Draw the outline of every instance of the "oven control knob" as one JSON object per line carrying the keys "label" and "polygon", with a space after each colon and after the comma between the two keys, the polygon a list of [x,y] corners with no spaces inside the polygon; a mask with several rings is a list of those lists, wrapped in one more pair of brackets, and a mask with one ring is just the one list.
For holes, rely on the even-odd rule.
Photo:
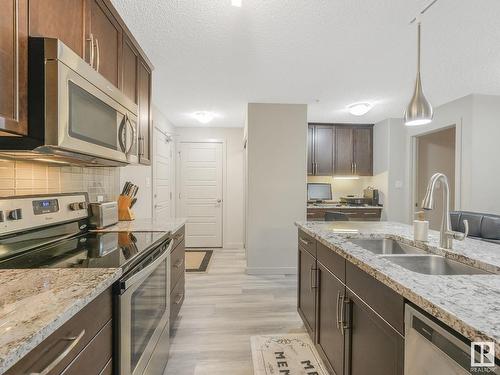
{"label": "oven control knob", "polygon": [[72,202],[69,206],[69,209],[72,211],[76,211],[80,209],[79,207],[79,203],[77,202],[73,203]]}
{"label": "oven control knob", "polygon": [[20,209],[16,209],[9,212],[8,219],[11,220],[18,220],[22,219],[22,210]]}
{"label": "oven control knob", "polygon": [[78,203],[79,209],[87,209],[87,203],[85,202],[80,202]]}

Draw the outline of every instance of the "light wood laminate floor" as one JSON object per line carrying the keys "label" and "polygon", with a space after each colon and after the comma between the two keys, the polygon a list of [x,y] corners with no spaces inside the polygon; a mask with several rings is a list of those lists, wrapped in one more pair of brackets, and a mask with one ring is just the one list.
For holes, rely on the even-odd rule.
{"label": "light wood laminate floor", "polygon": [[253,370],[250,345],[250,336],[255,335],[306,332],[296,310],[296,276],[252,276],[245,273],[245,250],[236,250],[216,249],[207,273],[198,274],[190,273],[186,274],[186,297],[178,318],[174,324],[175,336],[171,337],[170,358],[164,375],[219,375],[223,374],[240,375],[253,374]]}

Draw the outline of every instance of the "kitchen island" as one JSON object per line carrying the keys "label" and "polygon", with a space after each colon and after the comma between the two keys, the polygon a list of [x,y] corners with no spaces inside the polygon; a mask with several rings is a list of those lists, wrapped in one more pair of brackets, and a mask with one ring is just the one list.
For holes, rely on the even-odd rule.
{"label": "kitchen island", "polygon": [[[412,304],[469,340],[494,342],[497,358],[500,352],[500,253],[498,245],[471,239],[460,242],[455,240],[453,251],[439,248],[439,232],[430,231],[429,242],[413,242],[412,226],[388,222],[296,222],[299,229],[299,311],[309,332],[318,344],[320,352],[333,367],[342,362],[343,354],[334,350],[345,341],[337,338],[349,335],[357,336],[347,345],[351,351],[348,356],[366,357],[365,364],[370,362],[366,353],[356,353],[371,346],[370,359],[377,361],[377,354],[388,369],[385,374],[402,374],[405,327],[404,322],[404,303]],[[480,269],[484,274],[435,275],[413,272],[386,258],[350,241],[354,239],[385,239],[396,240],[403,244],[412,245],[428,253],[439,255]],[[346,313],[351,316],[351,320],[343,314],[344,310],[342,306],[347,300],[351,306]],[[370,332],[363,329],[376,326],[380,329]],[[353,360],[355,366],[363,366],[363,361]],[[335,320],[335,311],[340,311],[335,322],[331,323],[326,319]],[[336,294],[341,302],[334,307]],[[344,368],[333,368],[342,374]],[[350,370],[352,374],[361,372]]]}

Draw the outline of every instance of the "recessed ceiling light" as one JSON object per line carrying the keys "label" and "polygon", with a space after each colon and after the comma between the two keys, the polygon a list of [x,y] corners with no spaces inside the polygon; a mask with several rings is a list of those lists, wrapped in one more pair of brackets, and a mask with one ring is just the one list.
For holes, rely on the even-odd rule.
{"label": "recessed ceiling light", "polygon": [[203,124],[206,124],[210,122],[215,118],[215,114],[211,112],[205,111],[199,111],[192,114],[193,119],[194,118],[198,121]]}
{"label": "recessed ceiling light", "polygon": [[367,103],[355,103],[348,106],[347,109],[349,113],[356,116],[360,116],[364,115],[371,110],[374,106],[373,104]]}
{"label": "recessed ceiling light", "polygon": [[231,0],[231,5],[237,7],[241,7],[242,5],[242,0]]}

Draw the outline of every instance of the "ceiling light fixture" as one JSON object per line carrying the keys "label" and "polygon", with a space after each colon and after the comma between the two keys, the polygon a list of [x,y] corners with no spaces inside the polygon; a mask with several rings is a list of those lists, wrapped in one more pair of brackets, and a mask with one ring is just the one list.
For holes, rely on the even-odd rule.
{"label": "ceiling light fixture", "polygon": [[215,118],[215,114],[211,112],[205,111],[199,111],[192,114],[192,117],[198,121],[203,124],[206,124],[210,122]]}
{"label": "ceiling light fixture", "polygon": [[242,7],[242,0],[231,0],[231,5],[237,7]]}
{"label": "ceiling light fixture", "polygon": [[404,121],[406,126],[415,126],[429,124],[433,118],[433,107],[424,95],[422,87],[420,70],[421,50],[421,24],[419,20],[417,20],[417,74],[413,96],[404,114]]}
{"label": "ceiling light fixture", "polygon": [[374,106],[373,104],[372,104],[364,102],[360,103],[355,103],[348,106],[347,109],[349,113],[355,116],[362,116],[369,112]]}

